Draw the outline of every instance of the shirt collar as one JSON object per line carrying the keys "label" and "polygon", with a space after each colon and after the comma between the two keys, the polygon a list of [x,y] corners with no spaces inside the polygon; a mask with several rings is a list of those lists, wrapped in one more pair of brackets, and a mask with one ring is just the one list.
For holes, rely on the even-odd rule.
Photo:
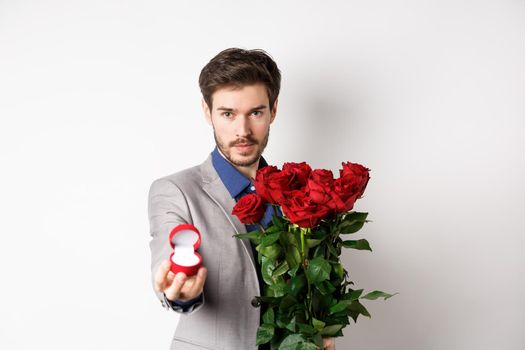
{"label": "shirt collar", "polygon": [[[232,197],[232,198],[236,199],[247,187],[251,185],[251,181],[246,176],[241,173],[227,160],[222,155],[219,151],[217,145],[212,152],[212,162],[214,167],[222,181],[225,186]],[[264,158],[261,155],[259,162],[259,169],[263,167],[268,165]]]}

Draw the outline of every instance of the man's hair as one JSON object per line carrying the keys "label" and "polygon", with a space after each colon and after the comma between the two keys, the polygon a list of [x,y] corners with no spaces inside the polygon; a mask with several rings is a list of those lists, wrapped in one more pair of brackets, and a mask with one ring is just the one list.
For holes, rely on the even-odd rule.
{"label": "man's hair", "polygon": [[279,94],[281,77],[280,71],[271,57],[262,49],[247,50],[236,48],[230,48],[222,51],[209,61],[208,63],[202,70],[199,77],[199,86],[204,99],[210,109],[212,108],[212,96],[215,91],[223,87],[230,86],[237,88],[241,88],[247,85],[252,85],[257,83],[261,83],[265,84],[271,109]]}

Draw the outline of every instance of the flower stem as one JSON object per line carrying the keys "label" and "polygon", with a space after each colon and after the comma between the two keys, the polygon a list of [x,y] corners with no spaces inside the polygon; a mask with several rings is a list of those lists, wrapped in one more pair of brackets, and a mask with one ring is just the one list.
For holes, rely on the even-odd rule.
{"label": "flower stem", "polygon": [[306,268],[305,250],[305,246],[304,229],[302,228],[300,228],[301,246],[301,253],[302,263],[305,268]]}
{"label": "flower stem", "polygon": [[[306,275],[307,267],[308,263],[306,255],[305,242],[305,235],[311,232],[311,228],[300,228],[301,244],[301,256],[303,269]],[[306,311],[307,321],[310,321],[310,325],[313,317],[312,302],[313,296],[313,292],[311,284],[307,277],[307,290],[306,307],[307,307]]]}
{"label": "flower stem", "polygon": [[[307,268],[307,264],[305,254],[305,230],[304,228],[300,228],[301,248],[301,262],[305,275],[306,275]],[[306,315],[307,321],[311,319],[310,302],[311,287],[308,278],[307,279],[307,286],[308,290],[307,297],[305,301],[306,311]]]}
{"label": "flower stem", "polygon": [[272,204],[272,207],[274,212],[274,216],[277,217],[278,217],[278,215],[277,206]]}

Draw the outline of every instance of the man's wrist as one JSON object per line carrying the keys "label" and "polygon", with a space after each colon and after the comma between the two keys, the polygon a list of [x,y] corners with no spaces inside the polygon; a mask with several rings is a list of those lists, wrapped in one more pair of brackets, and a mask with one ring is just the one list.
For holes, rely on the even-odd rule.
{"label": "man's wrist", "polygon": [[173,300],[173,301],[167,298],[167,297],[163,292],[164,300],[164,301],[168,307],[172,309],[174,311],[181,313],[188,313],[192,311],[198,306],[202,304],[203,300],[203,293],[202,293],[198,296],[195,298],[186,301],[180,300]]}

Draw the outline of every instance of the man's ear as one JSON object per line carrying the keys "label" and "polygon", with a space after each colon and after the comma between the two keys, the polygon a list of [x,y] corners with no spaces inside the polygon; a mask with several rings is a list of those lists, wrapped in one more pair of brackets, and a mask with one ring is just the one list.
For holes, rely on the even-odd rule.
{"label": "man's ear", "polygon": [[275,100],[271,110],[271,116],[270,123],[273,123],[274,120],[277,112],[278,98],[278,96]]}
{"label": "man's ear", "polygon": [[208,124],[212,125],[211,112],[207,104],[204,99],[205,98],[201,98],[201,106],[206,120]]}

